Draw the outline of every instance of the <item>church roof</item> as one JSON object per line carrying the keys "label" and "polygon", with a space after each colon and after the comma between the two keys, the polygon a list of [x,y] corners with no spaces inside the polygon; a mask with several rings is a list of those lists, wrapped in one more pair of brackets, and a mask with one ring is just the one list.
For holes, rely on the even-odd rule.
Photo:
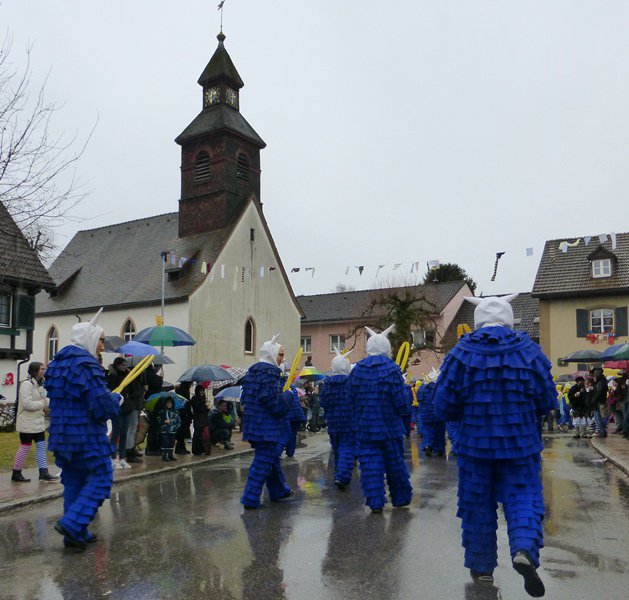
{"label": "church roof", "polygon": [[266,144],[242,115],[238,110],[224,104],[218,104],[205,108],[186,128],[175,140],[180,145],[189,140],[201,136],[222,131],[229,131],[235,133],[252,142],[260,148],[264,148]]}
{"label": "church roof", "polygon": [[[396,291],[409,291],[422,296],[425,301],[425,309],[431,314],[438,315],[443,310],[465,283],[460,281],[390,288],[339,292],[305,296],[298,296],[297,299],[305,315],[304,324],[323,322],[354,321],[361,320],[367,313],[375,300],[381,296]],[[371,316],[376,317],[380,316],[376,310]]]}
{"label": "church roof", "polygon": [[37,254],[31,247],[18,226],[10,215],[4,204],[0,202],[0,279],[11,280],[49,289],[54,287],[53,280],[41,262]]}
{"label": "church roof", "polygon": [[167,279],[165,289],[165,300],[169,302],[186,299],[202,282],[207,275],[201,273],[201,262],[214,262],[233,230],[233,225],[216,231],[178,239],[178,212],[160,215],[99,228],[77,232],[50,268],[50,273],[59,287],[57,297],[50,297],[42,293],[37,298],[36,310],[38,315],[50,313],[71,312],[105,306],[117,306],[147,304],[158,304],[161,300],[162,268],[160,257],[162,251],[171,251],[179,262],[180,257],[191,259],[183,267],[179,278],[174,280]]}
{"label": "church roof", "polygon": [[206,86],[215,81],[227,81],[233,84],[238,89],[242,88],[244,84],[224,45],[225,36],[222,32],[217,35],[219,42],[218,46],[206,67],[198,80],[199,85]]}

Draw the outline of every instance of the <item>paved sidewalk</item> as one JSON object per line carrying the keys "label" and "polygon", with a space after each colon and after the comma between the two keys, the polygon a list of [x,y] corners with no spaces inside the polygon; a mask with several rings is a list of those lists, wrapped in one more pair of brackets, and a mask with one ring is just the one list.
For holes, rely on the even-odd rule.
{"label": "paved sidewalk", "polygon": [[[178,461],[165,463],[161,460],[161,456],[144,456],[141,463],[132,463],[132,469],[114,470],[114,484],[130,480],[192,467],[214,461],[219,461],[237,455],[252,453],[249,443],[240,441],[238,433],[237,439],[233,439],[234,450],[226,450],[221,447],[213,446],[211,456],[176,455]],[[23,470],[25,476],[32,480],[27,483],[17,483],[11,481],[11,471],[0,473],[0,512],[44,501],[61,497],[63,488],[59,480],[52,482],[39,482],[38,477],[38,472],[36,468]],[[49,469],[54,474],[60,470],[53,465]]]}
{"label": "paved sidewalk", "polygon": [[604,457],[608,459],[608,461],[621,470],[627,475],[629,475],[629,440],[623,438],[622,434],[614,434],[610,433],[606,438],[592,438],[591,441],[594,448]]}

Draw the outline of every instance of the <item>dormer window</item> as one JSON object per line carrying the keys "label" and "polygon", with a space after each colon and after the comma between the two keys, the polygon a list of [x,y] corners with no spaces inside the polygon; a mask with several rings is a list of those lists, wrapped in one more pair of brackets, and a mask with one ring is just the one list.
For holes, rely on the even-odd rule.
{"label": "dormer window", "polygon": [[597,278],[610,277],[612,273],[612,267],[610,258],[606,258],[602,259],[592,260],[592,277]]}

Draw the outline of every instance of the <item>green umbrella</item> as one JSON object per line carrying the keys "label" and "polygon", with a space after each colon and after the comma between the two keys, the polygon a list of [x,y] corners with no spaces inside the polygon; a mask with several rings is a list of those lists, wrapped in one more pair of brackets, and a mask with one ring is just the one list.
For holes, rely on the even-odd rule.
{"label": "green umbrella", "polygon": [[166,347],[196,345],[196,340],[183,330],[179,328],[171,326],[154,326],[143,329],[134,336],[133,341],[155,346]]}

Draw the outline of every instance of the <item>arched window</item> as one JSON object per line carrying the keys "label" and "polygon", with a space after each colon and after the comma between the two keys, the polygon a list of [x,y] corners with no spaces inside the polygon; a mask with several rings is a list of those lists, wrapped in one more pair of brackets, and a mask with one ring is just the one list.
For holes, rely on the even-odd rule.
{"label": "arched window", "polygon": [[121,333],[121,337],[126,341],[132,340],[136,333],[136,328],[134,323],[130,317],[125,322],[122,328]]}
{"label": "arched window", "polygon": [[59,342],[59,336],[57,328],[54,325],[50,327],[46,336],[46,346],[45,355],[47,363],[51,361],[58,350]]}
{"label": "arched window", "polygon": [[245,154],[241,152],[236,157],[237,161],[236,176],[239,179],[243,181],[249,181],[249,159]]}
{"label": "arched window", "polygon": [[197,154],[195,161],[195,167],[194,176],[195,182],[203,182],[211,179],[210,161],[210,157],[207,151],[202,151]]}
{"label": "arched window", "polygon": [[255,346],[255,324],[252,318],[250,316],[246,322],[245,327],[245,331],[244,350],[245,354],[253,354]]}

